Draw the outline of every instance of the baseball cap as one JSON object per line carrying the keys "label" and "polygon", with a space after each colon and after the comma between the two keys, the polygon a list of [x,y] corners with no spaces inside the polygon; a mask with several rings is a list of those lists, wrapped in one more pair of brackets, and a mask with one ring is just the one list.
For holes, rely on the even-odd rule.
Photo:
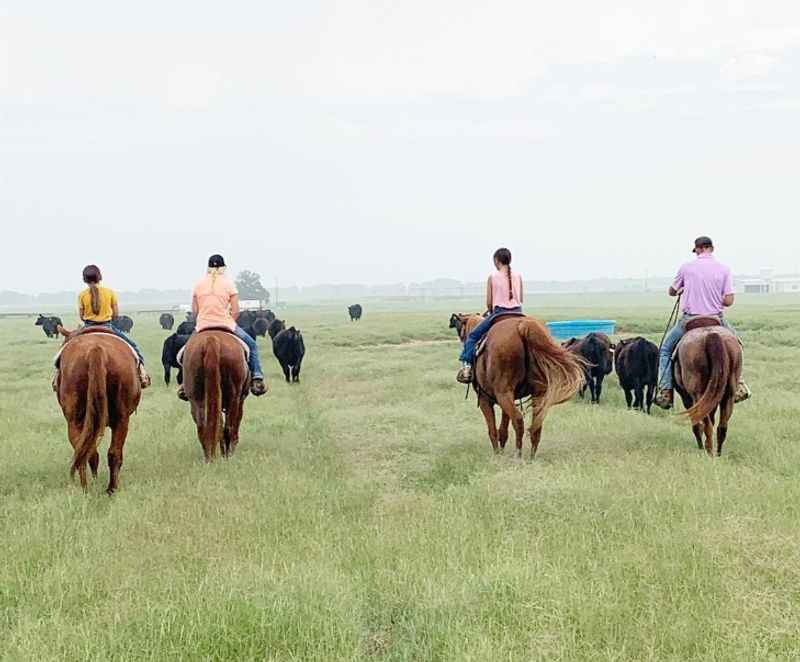
{"label": "baseball cap", "polygon": [[694,243],[694,247],[692,251],[694,253],[696,253],[697,249],[700,248],[710,247],[713,248],[713,243],[710,237],[706,236],[701,236],[696,238]]}
{"label": "baseball cap", "polygon": [[219,254],[215,254],[210,256],[208,262],[208,267],[213,268],[226,267],[225,262],[223,257]]}

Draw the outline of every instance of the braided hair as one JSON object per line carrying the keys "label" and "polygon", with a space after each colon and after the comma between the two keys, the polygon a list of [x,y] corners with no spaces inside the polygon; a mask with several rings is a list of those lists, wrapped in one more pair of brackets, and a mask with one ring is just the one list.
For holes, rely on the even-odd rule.
{"label": "braided hair", "polygon": [[98,283],[103,279],[99,268],[95,265],[87,265],[82,272],[83,281],[89,286],[91,299],[91,308],[94,315],[98,315],[100,311],[100,297],[98,287]]}
{"label": "braided hair", "polygon": [[499,264],[507,267],[507,274],[509,289],[509,301],[513,299],[514,295],[513,290],[512,273],[510,264],[511,262],[511,253],[509,249],[505,248],[499,248],[494,252],[493,259]]}

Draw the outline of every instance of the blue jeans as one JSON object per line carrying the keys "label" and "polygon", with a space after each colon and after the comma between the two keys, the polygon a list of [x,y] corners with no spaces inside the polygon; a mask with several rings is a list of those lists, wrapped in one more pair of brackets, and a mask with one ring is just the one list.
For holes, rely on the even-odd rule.
{"label": "blue jeans", "polygon": [[133,348],[137,355],[141,365],[144,365],[144,358],[142,353],[136,342],[122,331],[111,324],[111,322],[97,322],[86,320],[85,319],[84,324],[85,327],[90,327],[99,326],[110,329],[116,335],[124,340]]}
{"label": "blue jeans", "polygon": [[495,305],[493,312],[474,328],[467,337],[460,356],[460,360],[472,366],[475,356],[476,347],[481,338],[489,331],[496,317],[509,313],[522,313],[522,307],[508,308],[503,308]]}
{"label": "blue jeans", "polygon": [[[660,351],[659,360],[659,380],[658,385],[660,389],[673,389],[673,384],[672,356],[675,348],[686,331],[685,326],[691,316],[685,314],[670,331],[665,338]],[[723,316],[720,316],[722,326],[736,334],[735,330]]]}
{"label": "blue jeans", "polygon": [[263,374],[257,347],[256,341],[240,327],[237,324],[234,329],[234,332],[236,336],[246,343],[249,349],[249,355],[248,366],[254,379],[263,379]]}

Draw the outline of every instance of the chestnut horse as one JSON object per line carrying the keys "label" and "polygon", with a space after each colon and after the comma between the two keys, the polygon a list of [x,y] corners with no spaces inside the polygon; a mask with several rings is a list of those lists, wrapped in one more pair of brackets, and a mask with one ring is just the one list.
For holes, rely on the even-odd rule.
{"label": "chestnut horse", "polygon": [[243,414],[243,403],[248,394],[249,372],[240,341],[230,332],[219,330],[205,330],[193,334],[186,344],[183,356],[183,381],[185,392],[190,402],[192,415],[197,427],[198,438],[202,446],[206,463],[216,458],[218,445],[223,458],[232,455],[238,442],[240,425]]}
{"label": "chestnut horse", "polygon": [[128,432],[130,415],[137,409],[141,395],[141,385],[135,356],[125,342],[108,330],[96,328],[77,332],[70,332],[59,326],[59,332],[66,337],[59,361],[59,372],[54,385],[61,408],[68,425],[68,436],[74,450],[70,474],[78,472],[82,489],[87,490],[86,467],[88,463],[93,476],[97,476],[99,462],[98,445],[106,427],[112,428],[112,436],[107,456],[110,474],[107,492],[110,496],[119,486],[119,472],[123,462],[123,449]]}
{"label": "chestnut horse", "polygon": [[[531,460],[535,456],[541,437],[543,422],[549,407],[569,400],[584,382],[584,364],[578,356],[555,343],[546,327],[539,321],[531,317],[509,316],[497,320],[488,332],[485,347],[476,360],[474,367],[475,383],[479,406],[485,418],[492,448],[496,452],[503,450],[508,439],[508,427],[511,422],[515,430],[517,456],[521,457],[524,432],[524,417],[516,405],[517,400],[532,396],[532,421],[529,430],[531,445]],[[484,318],[473,316],[466,320],[465,326],[467,334]],[[494,404],[499,405],[502,411],[500,429],[496,427]]]}
{"label": "chestnut horse", "polygon": [[682,338],[678,347],[676,360],[673,367],[675,387],[686,409],[685,414],[691,420],[693,432],[700,450],[704,447],[709,456],[713,456],[713,439],[716,410],[720,409],[716,433],[717,441],[717,456],[721,455],[722,447],[727,435],[728,423],[734,409],[734,398],[742,367],[742,350],[738,338],[731,332],[722,326],[708,326],[688,331]]}

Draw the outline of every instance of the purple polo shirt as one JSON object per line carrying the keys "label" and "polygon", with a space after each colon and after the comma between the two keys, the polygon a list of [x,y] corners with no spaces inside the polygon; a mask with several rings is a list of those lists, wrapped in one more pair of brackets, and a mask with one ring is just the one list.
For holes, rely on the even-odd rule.
{"label": "purple polo shirt", "polygon": [[715,260],[711,254],[700,254],[695,261],[684,264],[679,270],[673,285],[674,289],[684,288],[683,299],[683,308],[685,313],[692,315],[720,315],[723,311],[723,297],[734,292],[731,272],[729,268]]}

